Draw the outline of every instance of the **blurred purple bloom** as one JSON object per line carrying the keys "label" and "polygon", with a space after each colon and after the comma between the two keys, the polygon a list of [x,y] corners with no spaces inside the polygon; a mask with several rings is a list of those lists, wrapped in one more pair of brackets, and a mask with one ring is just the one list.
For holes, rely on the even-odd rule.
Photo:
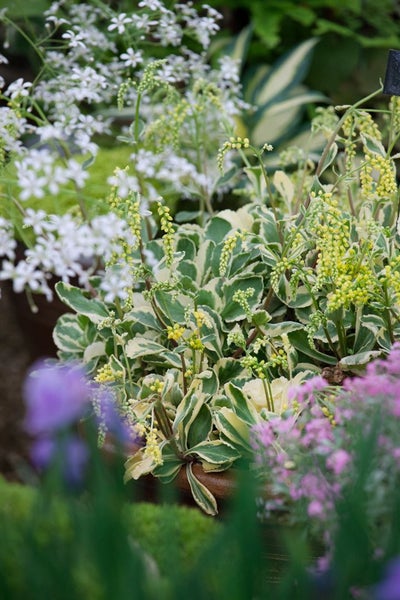
{"label": "blurred purple bloom", "polygon": [[134,436],[128,422],[122,416],[118,410],[115,399],[110,390],[104,390],[98,397],[97,419],[99,427],[110,433],[113,439],[123,445],[133,444],[138,442],[138,437]]}
{"label": "blurred purple bloom", "polygon": [[50,466],[53,460],[60,459],[61,463],[61,469],[64,481],[71,485],[75,485],[80,484],[83,478],[84,469],[88,459],[88,451],[84,442],[75,436],[69,434],[68,436],[55,439],[47,437],[40,437],[32,444],[31,451],[31,458],[34,465],[40,470],[45,470]]}
{"label": "blurred purple bloom", "polygon": [[374,600],[400,600],[400,557],[397,557],[388,563],[385,572],[385,577],[383,581],[375,587]]}
{"label": "blurred purple bloom", "polygon": [[90,401],[91,390],[83,369],[77,366],[63,365],[49,365],[39,364],[32,369],[25,383],[24,392],[26,406],[25,429],[32,435],[47,435],[71,424],[82,416]]}

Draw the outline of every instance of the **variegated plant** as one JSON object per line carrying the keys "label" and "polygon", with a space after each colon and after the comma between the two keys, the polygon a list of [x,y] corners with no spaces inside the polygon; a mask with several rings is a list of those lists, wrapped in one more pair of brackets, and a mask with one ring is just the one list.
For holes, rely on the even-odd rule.
{"label": "variegated plant", "polygon": [[327,143],[318,163],[300,160],[297,171],[277,170],[271,177],[267,174],[262,151],[243,138],[231,138],[221,149],[218,160],[222,167],[225,153],[232,150],[243,157],[248,186],[242,184],[240,192],[248,200],[241,208],[208,215],[206,225],[174,224],[168,208],[160,202],[154,215],[142,216],[138,195],[112,202],[117,209],[126,211],[135,241],[93,278],[91,294],[64,283],[57,284],[58,295],[75,313],[62,316],[53,332],[61,360],[82,359],[95,380],[113,388],[120,407],[142,440],[126,464],[126,477],[137,478],[149,472],[167,483],[184,467],[195,499],[204,510],[213,515],[217,510],[215,498],[195,476],[192,465],[200,463],[205,471],[223,471],[251,456],[248,435],[250,425],[288,408],[288,388],[323,370],[338,375],[363,368],[370,359],[389,350],[394,341],[400,339],[400,272],[398,219],[398,188],[395,175],[395,145],[400,133],[400,104],[393,97],[381,129],[359,102],[338,116],[330,108],[316,118],[313,128],[327,135]]}

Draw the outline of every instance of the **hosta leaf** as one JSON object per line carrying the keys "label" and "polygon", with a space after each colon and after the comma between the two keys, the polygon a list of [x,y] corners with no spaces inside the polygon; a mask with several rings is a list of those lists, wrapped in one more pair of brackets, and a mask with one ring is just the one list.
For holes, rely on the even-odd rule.
{"label": "hosta leaf", "polygon": [[252,403],[248,402],[247,397],[240,388],[235,385],[231,383],[227,383],[224,387],[225,392],[228,398],[230,399],[232,407],[237,416],[245,422],[250,425],[256,424],[259,420],[259,417],[257,411]]}
{"label": "hosta leaf", "polygon": [[372,152],[373,154],[377,154],[383,157],[386,157],[386,151],[382,143],[377,139],[365,133],[361,133],[360,136],[362,140],[368,151]]}
{"label": "hosta leaf", "polygon": [[158,290],[153,294],[158,307],[164,314],[167,318],[170,324],[178,323],[182,324],[185,323],[185,310],[186,306],[190,300],[182,295],[168,293],[162,290]]}
{"label": "hosta leaf", "polygon": [[145,456],[142,448],[132,456],[127,459],[125,463],[125,471],[124,480],[125,482],[131,479],[137,480],[142,476],[151,473],[156,465],[155,465],[153,457],[149,456]]}
{"label": "hosta leaf", "polygon": [[153,310],[150,306],[146,307],[142,307],[138,308],[134,308],[124,315],[124,323],[128,323],[132,322],[133,325],[138,324],[157,331],[163,331],[160,323],[155,316]]}
{"label": "hosta leaf", "polygon": [[212,515],[216,515],[218,512],[216,499],[215,498],[205,485],[202,484],[194,475],[192,470],[192,466],[189,462],[186,467],[186,473],[188,482],[194,499],[201,509],[207,514]]}
{"label": "hosta leaf", "polygon": [[188,453],[197,455],[202,460],[219,465],[228,462],[232,462],[241,456],[240,452],[230,444],[221,440],[213,440],[211,441],[206,441],[199,443],[195,446],[191,447]]}
{"label": "hosta leaf", "polygon": [[55,287],[57,294],[62,302],[79,314],[86,316],[94,323],[99,323],[109,316],[109,314],[105,304],[94,298],[87,298],[81,289],[70,284],[62,282],[58,282]]}
{"label": "hosta leaf", "polygon": [[229,280],[229,282],[224,285],[223,290],[225,302],[225,307],[220,315],[226,322],[231,322],[244,319],[246,315],[243,309],[238,302],[233,300],[234,294],[238,291],[246,291],[251,288],[255,291],[250,297],[247,298],[250,309],[255,310],[259,305],[264,288],[263,278],[258,276],[248,276],[246,277],[237,277]]}
{"label": "hosta leaf", "polygon": [[324,158],[322,162],[319,166],[319,175],[321,175],[333,162],[336,156],[338,151],[338,147],[336,143],[333,143],[329,148],[327,153]]}
{"label": "hosta leaf", "polygon": [[277,170],[274,174],[273,179],[273,183],[277,190],[285,201],[288,207],[290,206],[293,199],[295,190],[293,182],[291,180],[285,172],[281,170]]}
{"label": "hosta leaf", "polygon": [[200,409],[195,420],[192,422],[187,434],[187,447],[191,449],[202,441],[207,439],[212,429],[212,418],[211,413],[209,407],[205,404],[203,404]]}
{"label": "hosta leaf", "polygon": [[278,60],[267,73],[265,77],[256,89],[251,102],[259,106],[265,104],[289,88],[299,83],[303,78],[309,66],[313,49],[318,40],[315,38],[311,38],[302,43]]}
{"label": "hosta leaf", "polygon": [[206,226],[205,231],[205,235],[206,239],[210,239],[217,244],[223,240],[227,233],[231,231],[231,225],[228,221],[223,219],[219,217],[213,217]]}
{"label": "hosta leaf", "polygon": [[136,336],[128,341],[125,347],[126,354],[128,358],[134,359],[149,355],[163,354],[167,350],[164,346],[148,338],[140,336]]}
{"label": "hosta leaf", "polygon": [[59,318],[53,331],[53,339],[58,349],[64,352],[73,353],[82,353],[85,349],[87,341],[85,338],[84,333],[77,319],[76,315],[72,314],[64,314]]}
{"label": "hosta leaf", "polygon": [[175,453],[172,449],[170,444],[167,443],[161,448],[162,452],[162,464],[155,467],[152,473],[155,477],[159,478],[163,483],[168,483],[172,481],[178,474],[183,465],[182,461]]}
{"label": "hosta leaf", "polygon": [[351,370],[356,367],[360,367],[364,368],[370,361],[384,354],[383,350],[369,350],[371,351],[359,352],[359,353],[347,356],[341,359],[339,365],[345,370]]}
{"label": "hosta leaf", "polygon": [[311,347],[308,341],[306,332],[300,330],[289,333],[289,339],[291,343],[298,350],[307,356],[316,360],[323,364],[332,365],[336,365],[337,361],[336,357],[328,355],[317,350]]}
{"label": "hosta leaf", "polygon": [[249,428],[244,421],[237,416],[233,410],[225,407],[222,407],[215,411],[213,416],[217,427],[221,434],[236,446],[239,446],[249,452],[251,452],[251,448],[249,444]]}
{"label": "hosta leaf", "polygon": [[240,361],[233,358],[223,358],[215,363],[214,369],[218,377],[220,385],[221,386],[235,379],[241,378],[247,372],[245,368],[240,364]]}
{"label": "hosta leaf", "polygon": [[90,344],[85,348],[83,356],[83,361],[86,363],[90,361],[94,358],[97,358],[101,356],[105,355],[105,341],[97,341]]}

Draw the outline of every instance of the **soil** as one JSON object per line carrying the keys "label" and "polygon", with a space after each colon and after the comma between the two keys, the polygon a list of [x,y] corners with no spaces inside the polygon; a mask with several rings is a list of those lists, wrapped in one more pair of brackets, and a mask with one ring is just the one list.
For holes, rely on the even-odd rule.
{"label": "soil", "polygon": [[31,353],[27,349],[23,334],[18,324],[14,309],[14,298],[8,287],[2,285],[0,301],[0,474],[10,480],[23,480],[25,471],[27,470],[28,440],[23,428],[24,407],[22,390],[25,377],[28,369],[33,360]]}

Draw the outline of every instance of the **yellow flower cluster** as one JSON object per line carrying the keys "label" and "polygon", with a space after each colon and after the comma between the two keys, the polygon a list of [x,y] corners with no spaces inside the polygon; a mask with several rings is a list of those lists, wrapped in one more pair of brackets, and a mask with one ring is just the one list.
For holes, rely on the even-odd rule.
{"label": "yellow flower cluster", "polygon": [[166,259],[166,265],[170,267],[172,265],[173,261],[175,246],[173,219],[170,213],[170,208],[158,201],[157,206],[158,214],[160,218],[160,228],[164,233],[163,237],[163,241],[164,251]]}
{"label": "yellow flower cluster", "polygon": [[391,112],[391,127],[395,136],[400,132],[400,97],[396,96],[391,96],[389,104],[389,108]]}
{"label": "yellow flower cluster", "polygon": [[325,192],[320,199],[322,202],[317,204],[318,210],[314,214],[310,222],[310,231],[316,235],[316,249],[318,252],[317,267],[317,279],[315,287],[318,289],[325,283],[331,283],[336,280],[339,274],[345,253],[349,248],[350,242],[349,238],[350,234],[350,227],[349,222],[343,219],[343,213],[338,207],[338,202],[330,192]]}
{"label": "yellow flower cluster", "polygon": [[175,341],[179,341],[182,337],[185,331],[185,327],[182,326],[177,323],[176,323],[172,326],[167,326],[167,338]]}
{"label": "yellow flower cluster", "polygon": [[243,241],[245,236],[243,232],[237,230],[232,234],[225,239],[220,258],[219,269],[220,276],[224,276],[226,273],[229,261],[238,241],[239,240]]}
{"label": "yellow flower cluster", "polygon": [[380,199],[385,198],[389,198],[397,192],[396,174],[393,161],[389,158],[365,150],[365,162],[362,167],[360,173],[360,178],[362,195],[367,199],[372,197],[376,197]]}
{"label": "yellow flower cluster", "polygon": [[97,371],[95,378],[94,378],[97,383],[107,383],[114,382],[120,378],[119,374],[113,371],[110,364],[105,364],[104,366],[100,367]]}
{"label": "yellow flower cluster", "polygon": [[387,286],[392,289],[397,303],[400,303],[400,254],[399,256],[393,257],[389,264],[384,267],[383,272],[380,278],[380,283]]}
{"label": "yellow flower cluster", "polygon": [[177,147],[181,141],[179,137],[183,124],[192,108],[189,102],[183,98],[179,102],[172,105],[157,119],[152,122],[148,127],[146,133],[146,138],[162,148],[169,145]]}
{"label": "yellow flower cluster", "polygon": [[358,306],[362,306],[368,303],[376,289],[376,281],[373,273],[368,265],[358,265],[349,261],[340,261],[338,268],[338,274],[335,280],[335,291],[329,294],[328,293],[327,311],[330,312],[342,307],[347,307],[351,304]]}
{"label": "yellow flower cluster", "polygon": [[245,290],[237,290],[233,295],[232,300],[238,303],[244,312],[249,323],[252,319],[252,312],[248,300],[250,298],[253,296],[255,291],[254,288],[248,288]]}
{"label": "yellow flower cluster", "polygon": [[158,433],[156,429],[152,428],[147,431],[146,436],[146,443],[144,451],[144,457],[151,457],[155,465],[160,465],[163,463],[162,454],[159,446]]}
{"label": "yellow flower cluster", "polygon": [[239,136],[235,137],[230,137],[228,141],[225,142],[219,150],[217,156],[217,165],[221,172],[224,168],[224,158],[227,152],[231,150],[235,150],[246,149],[250,147],[250,142],[247,137],[243,138]]}
{"label": "yellow flower cluster", "polygon": [[161,394],[164,388],[164,381],[163,381],[159,379],[155,379],[149,386],[150,390],[157,394]]}
{"label": "yellow flower cluster", "polygon": [[206,327],[211,327],[211,323],[209,318],[205,312],[203,311],[196,310],[192,312],[194,317],[195,317],[196,323],[197,328],[199,329],[204,325],[208,326]]}

